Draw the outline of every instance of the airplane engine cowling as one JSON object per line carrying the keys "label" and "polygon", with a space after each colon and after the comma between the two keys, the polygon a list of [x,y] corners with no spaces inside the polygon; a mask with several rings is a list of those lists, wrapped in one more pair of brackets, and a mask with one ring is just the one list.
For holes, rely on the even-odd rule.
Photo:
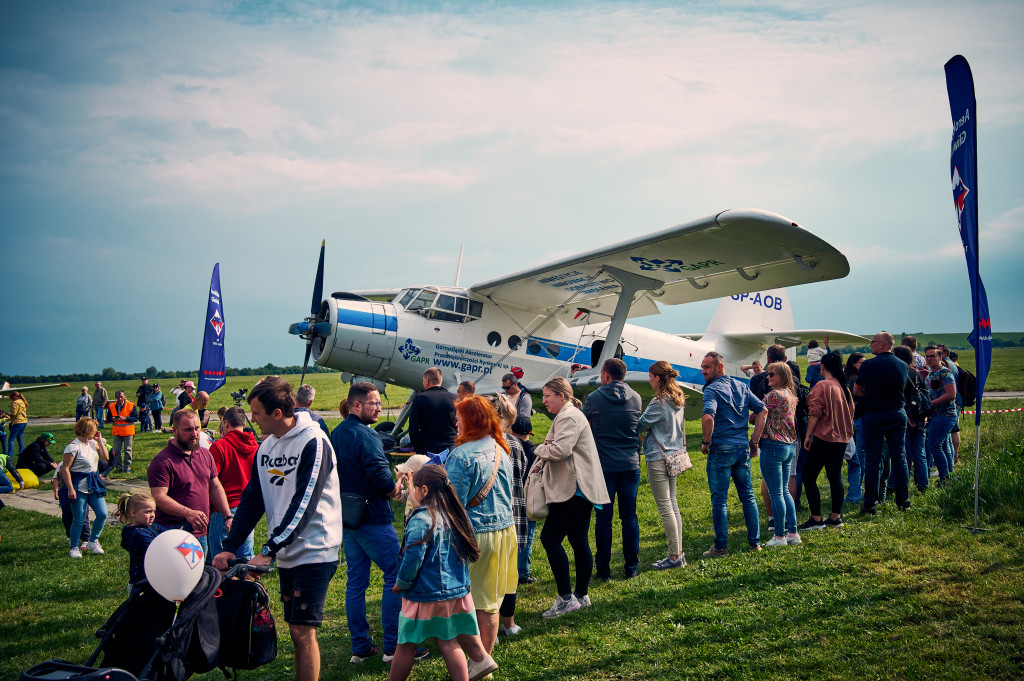
{"label": "airplane engine cowling", "polygon": [[393,304],[365,300],[341,300],[332,297],[323,301],[317,322],[327,322],[330,326],[330,333],[326,337],[318,336],[313,345],[313,359],[319,365],[377,378],[387,371],[396,348],[397,334],[397,318]]}

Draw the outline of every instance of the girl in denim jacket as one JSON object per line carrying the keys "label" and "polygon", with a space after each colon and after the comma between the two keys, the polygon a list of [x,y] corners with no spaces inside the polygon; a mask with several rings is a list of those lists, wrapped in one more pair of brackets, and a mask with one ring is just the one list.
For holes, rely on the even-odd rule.
{"label": "girl in denim jacket", "polygon": [[[402,594],[402,606],[399,618],[398,644],[389,675],[389,681],[406,680],[414,661],[417,645],[431,638],[436,639],[451,679],[475,681],[499,668],[481,645],[474,604],[470,591],[469,563],[479,560],[481,555],[468,515],[459,501],[442,465],[425,465],[413,474],[408,503],[415,508],[406,523],[400,564],[394,592]],[[459,640],[466,646],[470,660],[468,665]]]}

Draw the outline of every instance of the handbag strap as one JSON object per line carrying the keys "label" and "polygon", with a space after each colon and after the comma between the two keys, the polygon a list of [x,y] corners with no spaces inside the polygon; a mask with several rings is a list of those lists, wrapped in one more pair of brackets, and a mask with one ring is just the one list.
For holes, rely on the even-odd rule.
{"label": "handbag strap", "polygon": [[472,499],[469,504],[470,508],[477,506],[483,502],[491,490],[495,482],[503,450],[499,445],[495,445],[495,458],[491,476],[485,484]]}

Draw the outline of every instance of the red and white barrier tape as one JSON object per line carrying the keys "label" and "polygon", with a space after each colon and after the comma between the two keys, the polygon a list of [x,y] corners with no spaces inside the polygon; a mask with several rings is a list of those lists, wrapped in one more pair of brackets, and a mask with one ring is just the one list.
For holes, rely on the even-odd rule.
{"label": "red and white barrier tape", "polygon": [[[980,413],[984,414],[1007,413],[1024,411],[1024,407],[1015,409],[993,410],[991,411],[985,410]],[[976,414],[976,411],[966,411],[966,410],[961,413],[968,414]]]}

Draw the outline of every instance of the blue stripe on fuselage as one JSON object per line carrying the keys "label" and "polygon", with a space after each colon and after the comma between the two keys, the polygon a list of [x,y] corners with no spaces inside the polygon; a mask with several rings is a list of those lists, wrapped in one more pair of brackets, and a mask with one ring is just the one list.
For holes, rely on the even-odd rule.
{"label": "blue stripe on fuselage", "polygon": [[[393,316],[376,314],[369,312],[344,308],[339,306],[337,309],[338,324],[343,324],[363,327],[371,329],[382,329],[379,319],[383,317],[384,323],[383,330],[391,332],[397,332],[397,317]],[[375,326],[375,318],[377,318],[377,322]]]}
{"label": "blue stripe on fuselage", "polygon": [[[527,354],[531,356],[554,359],[559,361],[589,364],[591,357],[591,352],[589,347],[566,346],[553,340],[536,337],[531,337],[527,344]],[[679,374],[678,380],[692,384],[703,385],[705,380],[700,369],[673,363],[669,363]],[[651,366],[656,360],[626,355],[622,357],[628,371],[634,371],[647,372]],[[540,344],[540,352],[530,352],[529,345],[532,341]],[[558,346],[558,354],[553,356],[546,348]],[[749,379],[739,375],[736,379],[749,384]]]}

